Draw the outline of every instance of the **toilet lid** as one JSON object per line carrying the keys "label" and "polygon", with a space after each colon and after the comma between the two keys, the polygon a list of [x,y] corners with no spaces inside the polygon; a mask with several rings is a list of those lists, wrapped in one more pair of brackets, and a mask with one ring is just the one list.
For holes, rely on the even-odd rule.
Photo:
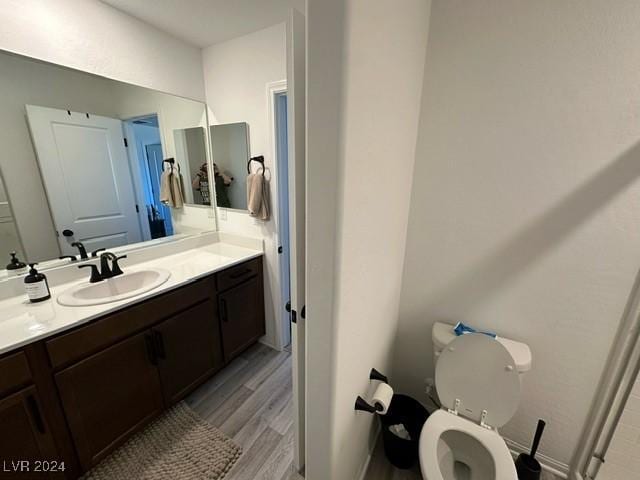
{"label": "toilet lid", "polygon": [[438,395],[444,407],[454,410],[456,399],[460,401],[457,411],[460,415],[480,423],[483,410],[488,411],[484,423],[496,428],[503,426],[512,418],[517,409],[520,397],[520,383],[518,371],[513,358],[502,344],[489,336],[481,334],[465,334],[452,341],[442,352],[437,361],[435,382]]}

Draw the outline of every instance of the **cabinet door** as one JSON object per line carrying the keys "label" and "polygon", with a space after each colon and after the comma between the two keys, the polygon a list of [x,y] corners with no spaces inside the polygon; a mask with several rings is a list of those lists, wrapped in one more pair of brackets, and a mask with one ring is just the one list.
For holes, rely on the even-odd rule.
{"label": "cabinet door", "polygon": [[265,333],[264,310],[264,302],[259,277],[256,276],[239,285],[232,288],[219,295],[219,309],[225,359],[228,362],[261,337]]}
{"label": "cabinet door", "polygon": [[166,403],[172,404],[178,401],[216,371],[222,367],[223,363],[219,324],[217,316],[216,306],[213,300],[209,299],[194,306],[176,315],[153,328],[155,344],[159,359],[159,367],[162,385]]}
{"label": "cabinet door", "polygon": [[36,461],[60,461],[57,455],[53,439],[42,415],[40,406],[35,387],[31,386],[1,400],[0,401],[0,478],[33,479],[49,478],[49,474],[34,472]]}
{"label": "cabinet door", "polygon": [[85,470],[96,464],[129,436],[146,424],[163,410],[163,402],[155,355],[151,345],[152,333],[148,331],[129,338],[75,364],[57,374],[56,379],[63,406],[82,466]]}

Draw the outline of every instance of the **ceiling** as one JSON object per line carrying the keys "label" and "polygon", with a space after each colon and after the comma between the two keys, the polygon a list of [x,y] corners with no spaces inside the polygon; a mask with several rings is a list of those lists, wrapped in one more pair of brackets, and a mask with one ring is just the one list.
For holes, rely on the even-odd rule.
{"label": "ceiling", "polygon": [[305,0],[101,0],[102,2],[130,15],[195,46],[204,47],[259,30],[286,20],[290,8],[295,7],[303,11]]}

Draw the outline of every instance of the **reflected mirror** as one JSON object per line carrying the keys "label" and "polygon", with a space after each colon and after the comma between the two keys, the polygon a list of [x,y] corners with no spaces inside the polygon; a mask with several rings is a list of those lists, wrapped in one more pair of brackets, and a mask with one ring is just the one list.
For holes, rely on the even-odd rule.
{"label": "reflected mirror", "polygon": [[211,206],[207,170],[207,127],[206,107],[202,103],[16,55],[0,52],[0,117],[3,127],[0,131],[3,154],[0,158],[0,177],[5,181],[0,186],[0,258],[8,260],[10,251],[17,250],[22,261],[41,262],[62,257],[68,262],[95,251],[193,233],[180,225],[179,219],[194,205]]}
{"label": "reflected mirror", "polygon": [[240,210],[247,210],[247,190],[246,186],[247,166],[250,157],[249,152],[248,123],[235,123],[214,125],[210,127],[212,146],[212,154],[214,166],[214,177],[216,197],[216,205],[221,208],[228,208]]}
{"label": "reflected mirror", "polygon": [[185,202],[192,204],[203,205],[211,205],[206,147],[205,130],[202,126],[192,128],[174,130],[174,138],[176,150],[176,159],[181,170],[188,173],[189,182],[185,186]]}

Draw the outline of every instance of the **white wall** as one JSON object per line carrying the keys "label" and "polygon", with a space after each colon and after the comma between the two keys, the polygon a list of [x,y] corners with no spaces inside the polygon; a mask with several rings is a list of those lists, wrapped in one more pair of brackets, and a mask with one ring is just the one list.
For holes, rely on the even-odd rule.
{"label": "white wall", "polygon": [[225,123],[247,122],[249,126],[250,152],[251,156],[264,155],[267,169],[270,174],[270,186],[273,216],[269,222],[263,222],[252,218],[245,212],[218,209],[219,230],[265,239],[265,288],[267,332],[266,341],[273,346],[276,342],[275,317],[280,308],[281,301],[277,284],[278,274],[276,211],[275,196],[276,178],[274,174],[274,160],[271,155],[271,143],[268,113],[267,84],[286,79],[285,24],[279,24],[251,34],[205,48],[203,52],[203,58],[207,104],[210,110],[209,119],[212,124]]}
{"label": "white wall", "polygon": [[[430,3],[422,0],[407,0],[391,5],[385,1],[347,0],[342,4],[334,4],[336,16],[344,8],[342,48],[320,52],[316,28],[326,28],[335,22],[315,24],[328,10],[317,6],[309,10],[309,78],[337,75],[342,83],[340,96],[327,96],[321,83],[309,83],[309,125],[313,128],[315,101],[321,100],[328,103],[338,101],[337,167],[332,178],[315,178],[316,162],[328,162],[326,146],[319,146],[312,137],[318,133],[310,130],[308,162],[309,201],[308,226],[314,228],[314,201],[331,206],[326,197],[333,194],[326,182],[337,185],[337,201],[333,215],[336,222],[334,258],[324,258],[325,262],[335,262],[335,284],[319,285],[310,279],[308,288],[336,288],[331,319],[312,317],[315,307],[309,302],[308,334],[315,336],[314,325],[327,325],[331,330],[331,350],[323,365],[316,365],[317,358],[310,361],[307,379],[313,382],[317,369],[329,368],[331,372],[329,417],[316,419],[328,424],[330,445],[329,458],[309,459],[307,470],[309,478],[330,478],[334,480],[351,480],[357,478],[373,445],[377,424],[376,416],[355,413],[353,406],[357,396],[372,393],[368,376],[372,367],[389,372],[397,323],[412,173],[414,163]],[[322,55],[341,55],[342,71],[315,71],[316,66],[327,66]],[[307,433],[309,457],[317,456],[314,423]],[[307,248],[313,263],[316,255],[316,237],[310,233]],[[310,411],[317,416],[316,403],[311,400]],[[318,194],[322,182],[325,189],[324,196]]]}
{"label": "white wall", "polygon": [[3,0],[0,4],[0,17],[2,21],[0,32],[0,49],[5,50],[119,80],[178,95],[204,100],[204,90],[200,49],[185,43],[149,25],[96,0]]}
{"label": "white wall", "polygon": [[506,0],[483,1],[437,0],[433,1],[417,157],[413,183],[400,316],[393,377],[400,388],[424,400],[424,378],[433,376],[431,330],[434,320],[462,321],[530,344],[533,354],[533,370],[526,376],[519,412],[501,432],[510,439],[528,446],[538,417],[548,421],[540,452],[563,464],[569,463],[640,261],[640,81],[640,49],[630,47],[640,43],[640,3],[630,0],[611,2],[592,0],[517,2]]}

